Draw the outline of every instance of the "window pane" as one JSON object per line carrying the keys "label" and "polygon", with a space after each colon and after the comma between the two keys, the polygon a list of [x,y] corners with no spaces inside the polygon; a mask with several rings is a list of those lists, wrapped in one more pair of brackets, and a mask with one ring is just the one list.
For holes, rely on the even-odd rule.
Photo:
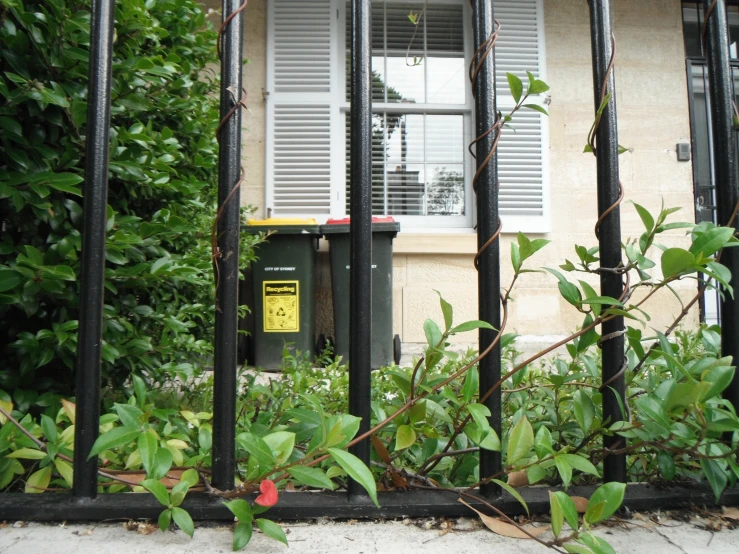
{"label": "window pane", "polygon": [[[465,196],[463,154],[464,119],[462,115],[408,114],[386,114],[374,113],[373,119],[372,162],[372,210],[374,215],[465,215]],[[351,190],[350,183],[350,118],[347,114],[346,125],[346,146],[347,212],[349,211]]]}
{"label": "window pane", "polygon": [[466,76],[466,64],[464,58],[462,56],[449,58],[428,57],[426,61],[428,65],[428,103],[459,104],[465,104]]}
{"label": "window pane", "polygon": [[373,2],[373,10],[381,10],[384,4],[386,10],[386,47],[388,51],[399,51],[404,54],[410,49],[411,53],[422,54],[424,49],[424,31],[422,21],[415,25],[408,15],[420,16],[423,9],[423,3],[407,3],[399,4],[393,3],[383,4],[378,2]]}
{"label": "window pane", "polygon": [[461,5],[429,5],[425,12],[426,38],[426,46],[428,54],[443,53],[464,54],[463,12]]}
{"label": "window pane", "polygon": [[424,103],[425,99],[424,73],[425,69],[425,65],[424,60],[419,60],[418,65],[414,65],[414,59],[404,57],[387,57],[387,74],[388,102],[417,103]]}
{"label": "window pane", "polygon": [[464,215],[465,210],[464,171],[463,165],[453,165],[427,165],[426,168],[428,176],[426,186],[426,214],[431,215]]}
{"label": "window pane", "polygon": [[463,115],[426,115],[427,134],[426,143],[426,162],[435,162],[463,163],[464,149],[463,139],[464,135],[463,124]]}
{"label": "window pane", "polygon": [[403,115],[393,114],[386,114],[387,138],[386,156],[390,166],[395,163],[424,162],[424,116],[420,114]]}

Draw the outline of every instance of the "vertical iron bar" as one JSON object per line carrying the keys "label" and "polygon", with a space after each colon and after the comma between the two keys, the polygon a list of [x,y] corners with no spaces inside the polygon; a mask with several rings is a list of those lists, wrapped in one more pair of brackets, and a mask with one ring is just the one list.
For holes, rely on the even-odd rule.
{"label": "vertical iron bar", "polygon": [[[369,431],[370,425],[371,347],[371,305],[372,293],[371,270],[372,248],[371,209],[371,142],[372,135],[371,68],[371,0],[352,0],[351,30],[352,28],[351,69],[350,156],[351,196],[350,217],[350,297],[349,410],[351,414],[361,418],[359,434]],[[351,452],[368,466],[370,462],[369,440],[364,440],[351,448]],[[365,495],[365,490],[357,483],[350,479],[348,489],[349,495]]]}
{"label": "vertical iron bar", "polygon": [[[606,94],[612,95],[603,113],[597,132],[597,185],[599,217],[618,201],[620,194],[618,157],[617,117],[615,87],[615,79],[613,71],[607,74],[613,53],[612,33],[613,29],[613,16],[611,0],[590,0],[590,14],[595,106],[596,112],[600,106],[603,83],[607,79]],[[603,391],[603,417],[612,423],[623,419],[619,399],[625,403],[625,382],[623,373],[619,376],[624,364],[624,337],[618,333],[624,329],[623,317],[618,317],[602,325],[602,336],[616,334],[602,344],[602,381],[608,384]],[[599,230],[600,266],[608,268],[618,267],[622,261],[621,246],[620,209],[617,207],[602,220]],[[604,459],[604,481],[625,482],[626,476],[625,455],[610,455]],[[620,299],[623,289],[621,275],[605,272],[600,277],[602,295]],[[621,443],[622,437],[604,437],[604,447],[609,448]]]}
{"label": "vertical iron bar", "polygon": [[[218,198],[219,208],[225,204],[217,226],[217,241],[220,256],[217,262],[217,306],[215,326],[214,365],[213,475],[213,485],[222,490],[232,489],[234,485],[235,459],[235,423],[237,351],[239,263],[240,195],[239,190],[231,195],[234,186],[239,182],[241,169],[241,110],[237,109],[222,127],[219,137],[219,175]],[[243,16],[242,11],[227,24],[222,34],[220,113],[222,120],[239,100],[242,94]],[[242,3],[238,0],[222,0],[222,14],[224,22]]]}
{"label": "vertical iron bar", "polygon": [[[727,22],[724,0],[718,0],[712,13],[707,20],[706,50],[708,73],[708,86],[710,93],[713,148],[715,163],[717,222],[721,225],[727,225],[739,198],[737,179],[736,138],[733,120],[733,93]],[[722,342],[722,356],[732,356],[735,364],[739,357],[739,342],[737,336],[739,317],[739,305],[729,294],[725,294],[720,306]],[[722,251],[721,261],[731,272],[730,286],[736,287],[739,280],[739,253],[733,248],[728,248]],[[739,408],[739,375],[735,374],[731,383],[724,392],[724,397],[732,402],[735,408]],[[703,0],[704,9],[708,10],[712,0]]]}
{"label": "vertical iron bar", "polygon": [[[500,297],[500,245],[497,239],[479,255],[478,272],[479,319],[491,324],[495,329],[499,329],[501,316]],[[497,230],[499,223],[498,194],[498,165],[496,152],[485,167],[476,184],[477,218],[477,241],[478,249],[482,248]],[[474,84],[476,136],[481,136],[493,126],[497,118],[494,57],[492,53],[486,58]],[[494,31],[494,16],[492,0],[474,0],[472,4],[473,10],[473,31],[475,50],[486,41]],[[484,394],[501,379],[501,351],[499,342],[479,364],[479,379],[480,395]],[[502,467],[502,453],[480,449],[480,480],[499,472]],[[485,402],[491,413],[489,420],[491,426],[501,437],[501,386]],[[477,170],[481,166],[493,147],[497,131],[493,131],[476,143]],[[487,329],[479,329],[479,348],[482,352],[493,342],[498,332]],[[483,495],[499,494],[499,487],[492,482],[480,488]]]}
{"label": "vertical iron bar", "polygon": [[83,210],[84,215],[80,275],[80,306],[76,371],[76,408],[74,481],[73,492],[76,496],[94,498],[97,492],[97,457],[86,459],[98,435],[100,411],[101,350],[102,346],[105,258],[108,182],[108,168],[114,15],[114,0],[94,0],[91,7],[91,37],[88,76],[88,104],[86,128],[86,159]]}

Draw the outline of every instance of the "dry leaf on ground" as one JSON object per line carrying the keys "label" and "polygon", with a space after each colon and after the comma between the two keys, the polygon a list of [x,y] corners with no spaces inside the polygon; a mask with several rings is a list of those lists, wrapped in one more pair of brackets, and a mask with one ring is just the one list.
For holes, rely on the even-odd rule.
{"label": "dry leaf on ground", "polygon": [[500,519],[489,516],[477,510],[460,498],[459,501],[478,514],[481,520],[486,527],[495,533],[499,535],[511,538],[532,539],[532,535],[537,538],[548,530],[548,526],[539,528],[528,525],[522,526],[518,526],[505,522]]}
{"label": "dry leaf on ground", "polygon": [[530,485],[529,482],[527,473],[524,469],[510,473],[508,476],[507,484],[512,487],[516,488]]}
{"label": "dry leaf on ground", "polygon": [[726,508],[721,515],[721,517],[726,518],[733,520],[739,521],[739,508],[733,507],[729,508]]}
{"label": "dry leaf on ground", "polygon": [[584,514],[587,510],[588,503],[588,499],[578,496],[570,496],[575,505],[576,509],[579,514]]}

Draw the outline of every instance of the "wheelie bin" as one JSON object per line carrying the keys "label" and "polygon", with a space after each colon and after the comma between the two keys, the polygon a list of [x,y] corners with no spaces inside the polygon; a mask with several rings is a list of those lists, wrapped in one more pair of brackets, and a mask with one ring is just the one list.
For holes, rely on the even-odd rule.
{"label": "wheelie bin", "polygon": [[[371,368],[376,369],[388,365],[392,362],[399,363],[401,352],[400,339],[398,335],[393,336],[393,241],[400,229],[400,225],[390,217],[383,218],[373,217],[372,222],[372,316]],[[348,361],[350,316],[349,312],[350,250],[350,219],[329,219],[326,224],[321,226],[321,233],[329,243],[335,340],[334,345],[335,354],[342,356],[344,361]]]}
{"label": "wheelie bin", "polygon": [[240,327],[251,334],[242,340],[241,357],[252,365],[266,369],[281,369],[283,349],[287,343],[300,352],[309,351],[312,355],[315,349],[315,266],[320,227],[314,219],[271,219],[249,220],[243,231],[254,234],[269,233],[265,241],[254,248],[258,259],[251,264],[241,288],[242,303],[246,303],[252,311],[247,321]]}

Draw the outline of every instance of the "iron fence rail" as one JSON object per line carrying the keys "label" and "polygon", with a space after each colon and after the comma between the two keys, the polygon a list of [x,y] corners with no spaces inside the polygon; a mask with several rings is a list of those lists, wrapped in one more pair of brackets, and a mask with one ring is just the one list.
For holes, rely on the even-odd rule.
{"label": "iron fence rail", "polygon": [[[75,520],[157,517],[162,508],[151,495],[125,494],[97,496],[97,458],[85,459],[97,436],[100,411],[100,380],[107,176],[114,0],[93,0],[86,171],[77,393],[77,413],[73,494],[30,495],[13,493],[0,495],[0,519]],[[225,254],[213,260],[217,267],[217,309],[215,349],[213,484],[220,489],[232,489],[234,482],[239,201],[241,128],[240,110],[243,31],[243,3],[238,0],[223,0],[222,69],[219,185],[218,252]],[[351,285],[350,413],[363,418],[362,429],[368,429],[370,417],[371,222],[371,86],[370,0],[352,0]],[[349,483],[349,493],[286,493],[272,510],[276,518],[293,519],[329,516],[338,518],[461,515],[469,513],[450,492],[422,491],[380,493],[381,508],[375,507],[356,483]],[[711,18],[707,31],[710,88],[714,95],[712,116],[720,178],[718,194],[722,222],[728,218],[726,210],[737,201],[735,150],[733,146],[733,115],[725,17]],[[600,243],[603,266],[613,268],[621,264],[619,212],[618,149],[615,98],[613,94],[597,131],[598,203]],[[490,241],[498,231],[497,166],[494,155],[477,182],[480,317],[497,328],[500,323],[500,276],[497,240]],[[594,87],[596,109],[605,95],[614,91],[611,0],[590,0]],[[611,392],[604,394],[604,414],[615,421],[621,417],[617,399],[624,394],[622,322],[615,320],[602,332],[612,337],[603,344],[603,380]],[[626,505],[634,509],[680,506],[686,503],[713,504],[713,493],[706,487],[679,486],[662,490],[646,485],[627,486]],[[479,136],[493,128],[497,120],[493,58],[484,58],[475,85],[476,125]],[[495,31],[492,0],[472,0],[474,47],[483,45]],[[217,498],[193,493],[183,504],[196,519],[232,519],[232,515]],[[483,394],[500,379],[500,348],[495,348],[480,363],[480,387]],[[549,510],[548,488],[526,487],[519,490],[532,511],[544,512]],[[479,491],[498,507],[514,515],[522,509],[516,500],[492,486]],[[624,456],[608,456],[605,463],[605,480],[626,481]],[[501,470],[501,454],[482,452],[480,476],[481,480]],[[723,326],[725,337],[735,338],[737,305],[727,296]],[[492,427],[501,434],[501,390],[488,399]],[[622,289],[621,277],[603,275],[602,294],[619,297]],[[476,143],[478,169],[496,141],[494,131]],[[369,439],[355,446],[354,453],[369,464]],[[739,382],[736,375],[727,396],[738,407]],[[480,332],[481,352],[496,338],[493,331]],[[736,355],[739,341],[723,340],[725,355]],[[726,503],[739,503],[739,491],[735,488],[723,493]],[[730,258],[733,284],[739,273],[739,256]],[[588,497],[593,487],[573,487],[573,493]],[[716,10],[722,15],[725,1],[717,0]],[[703,0],[707,9],[712,0]]]}

